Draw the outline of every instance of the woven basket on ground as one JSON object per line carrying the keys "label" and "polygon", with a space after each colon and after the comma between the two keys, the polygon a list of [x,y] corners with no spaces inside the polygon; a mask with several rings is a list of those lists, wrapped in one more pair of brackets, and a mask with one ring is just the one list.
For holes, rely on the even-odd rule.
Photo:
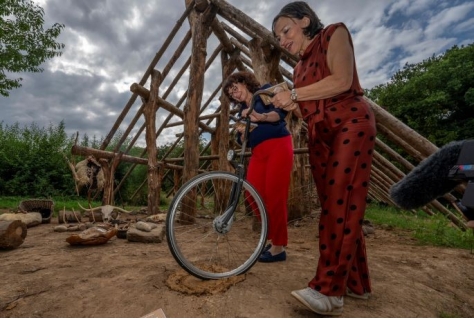
{"label": "woven basket on ground", "polygon": [[54,210],[54,203],[52,200],[44,199],[31,199],[27,200],[24,200],[20,202],[18,209],[23,212],[39,212],[42,217],[42,223],[50,223]]}

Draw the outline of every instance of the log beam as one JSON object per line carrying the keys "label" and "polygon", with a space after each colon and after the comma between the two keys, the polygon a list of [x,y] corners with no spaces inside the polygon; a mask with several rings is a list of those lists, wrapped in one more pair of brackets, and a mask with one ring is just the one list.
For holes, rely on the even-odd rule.
{"label": "log beam", "polygon": [[158,109],[158,104],[157,100],[159,91],[159,87],[163,78],[160,72],[153,70],[151,75],[152,77],[150,89],[150,98],[147,102],[144,112],[146,129],[146,146],[148,157],[148,170],[147,174],[148,186],[148,213],[151,215],[156,215],[159,211],[160,194],[161,190],[160,167],[157,162],[156,131],[156,113]]}
{"label": "log beam", "polygon": [[12,221],[0,221],[0,248],[5,249],[11,249],[16,248],[22,244],[27,235],[27,228],[25,223],[19,220],[14,220]]}
{"label": "log beam", "polygon": [[[81,146],[77,145],[73,145],[71,149],[71,155],[86,156],[92,155],[97,159],[101,158],[112,159],[119,154],[112,152]],[[125,162],[147,165],[147,159],[135,157],[127,155],[123,155],[121,159]]]}
{"label": "log beam", "polygon": [[296,61],[299,59],[290,53],[286,49],[281,48],[279,44],[270,31],[254,20],[242,11],[231,5],[227,2],[222,0],[210,0],[211,3],[215,5],[219,8],[218,14],[223,17],[230,22],[231,22],[240,29],[245,32],[253,38],[258,37],[262,38],[270,43],[276,48],[280,50],[283,54],[287,56],[292,60]]}
{"label": "log beam", "polygon": [[250,56],[252,63],[254,73],[257,79],[261,84],[268,83],[275,84],[283,82],[283,76],[279,71],[280,51],[271,48],[270,43],[266,42],[259,38],[254,38],[249,42]]}
{"label": "log beam", "polygon": [[199,137],[198,126],[209,132],[214,133],[214,130],[212,130],[203,123],[198,121],[198,119],[204,86],[204,79],[206,67],[207,43],[208,32],[204,26],[203,15],[191,14],[190,17],[191,24],[193,25],[190,73],[187,98],[182,118],[184,119],[184,154],[185,160],[184,164],[186,168],[183,175],[185,181],[197,175],[199,166]]}
{"label": "log beam", "polygon": [[[160,106],[162,107],[171,113],[183,119],[185,116],[185,112],[167,101],[159,97],[155,97]],[[138,94],[147,100],[149,98],[150,92],[149,90],[143,87],[137,83],[135,83],[131,85],[130,90],[133,92]],[[215,131],[211,128],[203,123],[199,122],[198,121],[198,126],[207,132],[212,133]]]}
{"label": "log beam", "polygon": [[407,145],[411,145],[416,148],[417,152],[421,153],[422,159],[429,156],[438,150],[438,147],[432,143],[427,139],[411,128],[395,117],[387,111],[365,96],[364,98],[371,106],[375,114],[378,123],[382,124],[385,127],[392,132],[396,132],[396,135],[400,137]]}

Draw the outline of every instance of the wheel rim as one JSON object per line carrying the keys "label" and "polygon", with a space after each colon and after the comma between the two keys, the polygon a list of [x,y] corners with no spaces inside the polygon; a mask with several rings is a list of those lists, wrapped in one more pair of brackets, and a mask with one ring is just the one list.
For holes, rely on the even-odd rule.
{"label": "wheel rim", "polygon": [[[228,205],[229,187],[239,179],[233,174],[222,172],[213,172],[197,176],[181,187],[172,202],[168,213],[166,229],[168,244],[173,256],[184,269],[195,276],[204,279],[219,279],[241,274],[248,270],[255,262],[264,246],[266,238],[267,217],[262,200],[254,188],[249,184],[244,182],[240,199],[229,231],[224,234],[217,232],[213,224],[217,216],[220,216]],[[256,222],[255,214],[259,215],[260,223]]]}

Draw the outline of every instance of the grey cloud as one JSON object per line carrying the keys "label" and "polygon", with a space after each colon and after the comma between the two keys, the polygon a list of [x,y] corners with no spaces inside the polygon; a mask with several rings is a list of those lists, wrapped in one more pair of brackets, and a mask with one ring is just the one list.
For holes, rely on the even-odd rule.
{"label": "grey cloud", "polygon": [[[48,0],[44,6],[46,28],[56,22],[64,23],[66,27],[59,40],[67,45],[64,54],[44,64],[45,72],[36,74],[25,73],[18,75],[24,78],[23,87],[12,92],[9,98],[0,97],[0,120],[7,124],[19,123],[27,125],[34,122],[40,126],[56,125],[64,119],[68,134],[78,133],[101,138],[107,135],[132,94],[129,90],[131,83],[138,82],[184,11],[184,0],[173,1],[163,0]],[[472,43],[472,24],[466,22],[473,18],[472,3],[468,1],[442,1],[412,0],[333,0],[329,1],[308,1],[325,24],[345,22],[353,36],[358,67],[362,85],[367,88],[386,82],[405,62],[416,63],[432,55],[444,52],[451,44]],[[229,0],[228,2],[270,30],[273,18],[287,1],[269,1]],[[220,57],[218,56],[207,72],[203,104],[221,81]],[[163,70],[189,27],[186,20],[158,65],[156,69]],[[189,44],[183,57],[178,60],[160,89],[160,94],[164,93],[188,57],[190,48]],[[176,104],[187,88],[189,75],[187,71],[169,96],[169,101]],[[180,129],[172,127],[164,131],[158,143],[173,141]],[[141,103],[137,100],[120,127],[121,132],[125,130]],[[436,27],[436,23],[444,17],[447,21],[442,25],[449,26],[449,34]],[[211,37],[208,47],[208,58],[217,44],[216,37]],[[166,118],[167,112],[159,111],[158,126]],[[218,106],[217,96],[212,103],[211,110]],[[455,6],[464,6],[462,12],[453,11]],[[82,43],[85,39],[92,47],[88,48]],[[143,122],[141,118],[132,135]],[[444,10],[446,14],[435,17]],[[426,35],[433,34],[434,38]]]}

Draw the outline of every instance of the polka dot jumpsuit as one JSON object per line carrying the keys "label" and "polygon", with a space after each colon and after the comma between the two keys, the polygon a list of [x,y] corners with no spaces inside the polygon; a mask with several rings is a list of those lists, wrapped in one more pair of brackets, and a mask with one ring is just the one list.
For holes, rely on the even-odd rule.
{"label": "polka dot jumpsuit", "polygon": [[[363,91],[359,83],[356,67],[354,62],[354,77],[351,89],[339,95],[328,99],[299,102],[300,111],[308,125],[309,140],[308,144],[311,169],[321,203],[321,216],[319,226],[319,246],[320,256],[315,277],[309,282],[309,286],[328,296],[343,296],[348,286],[356,295],[371,291],[364,237],[362,231],[362,226],[365,210],[376,131],[374,116],[368,104],[362,97]],[[316,82],[331,74],[325,60],[331,36],[338,27],[346,28],[344,24],[340,23],[328,26],[318,34],[303,55],[294,70],[294,87],[302,87]]]}

